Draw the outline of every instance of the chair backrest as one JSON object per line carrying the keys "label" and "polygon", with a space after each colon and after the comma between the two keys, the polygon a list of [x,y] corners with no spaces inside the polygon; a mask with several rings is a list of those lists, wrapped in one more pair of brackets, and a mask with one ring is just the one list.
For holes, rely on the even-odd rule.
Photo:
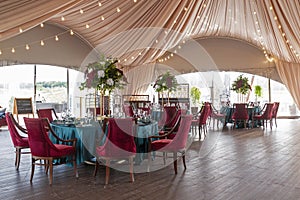
{"label": "chair backrest", "polygon": [[48,119],[44,118],[28,118],[24,117],[24,120],[26,128],[28,132],[28,137],[30,149],[33,156],[48,157],[50,156],[50,151],[58,151],[58,150],[51,141],[48,136],[49,124],[49,123]]}
{"label": "chair backrest", "polygon": [[173,139],[172,142],[165,148],[170,149],[177,150],[185,148],[192,121],[193,115],[181,115],[181,119],[178,130],[176,135]]}
{"label": "chair backrest", "polygon": [[232,117],[232,119],[245,119],[243,120],[249,119],[249,115],[247,109],[247,103],[235,103],[237,104],[233,104],[233,109],[234,109]]}
{"label": "chair backrest", "polygon": [[[165,128],[173,128],[173,127],[177,125],[175,124],[179,124],[178,121],[179,119],[180,121],[180,115],[181,117],[182,113],[181,109],[178,109],[173,117],[167,124],[167,121],[164,125]],[[178,129],[174,130],[174,132],[178,131],[176,130]]]}
{"label": "chair backrest", "polygon": [[124,104],[123,106],[123,110],[126,116],[129,117],[133,117],[134,113],[133,111],[133,107],[130,105]]}
{"label": "chair backrest", "polygon": [[164,114],[163,112],[164,118],[164,125],[168,127],[170,127],[170,123],[171,125],[174,120],[176,121],[175,117],[176,119],[177,107],[175,106],[164,106]]}
{"label": "chair backrest", "polygon": [[14,145],[14,146],[27,147],[29,146],[28,141],[25,141],[21,138],[23,138],[19,133],[17,127],[21,126],[19,125],[18,124],[11,113],[9,112],[8,111],[5,115],[7,123],[8,129],[10,133],[11,138]]}
{"label": "chair backrest", "polygon": [[107,137],[103,146],[103,147],[102,151],[101,151],[99,156],[110,157],[119,157],[134,155],[136,152],[136,147],[133,134],[134,122],[132,119],[128,118],[110,118],[108,122],[108,128]]}
{"label": "chair backrest", "polygon": [[202,125],[206,124],[207,120],[211,113],[211,109],[210,104],[204,104],[201,109],[201,110],[198,122],[200,124],[198,125]]}
{"label": "chair backrest", "polygon": [[270,119],[272,118],[272,114],[274,106],[274,103],[267,103],[265,104],[266,106],[264,112],[262,114],[262,118],[265,119]]}
{"label": "chair backrest", "polygon": [[37,114],[39,118],[46,118],[50,121],[48,122],[52,122],[53,120],[53,114],[57,120],[57,118],[58,118],[54,109],[52,108],[48,108],[50,109],[37,109]]}
{"label": "chair backrest", "polygon": [[279,104],[279,102],[274,102],[274,106],[272,112],[272,118],[276,118],[277,116],[278,111],[279,107],[280,102]]}

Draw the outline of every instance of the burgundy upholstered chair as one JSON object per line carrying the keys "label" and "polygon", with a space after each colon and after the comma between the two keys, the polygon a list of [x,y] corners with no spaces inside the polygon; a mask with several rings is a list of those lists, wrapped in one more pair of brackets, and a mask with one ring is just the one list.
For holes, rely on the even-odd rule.
{"label": "burgundy upholstered chair", "polygon": [[[28,151],[22,152],[22,149],[29,149],[28,137],[24,135],[26,134],[27,135],[27,130],[18,124],[16,120],[14,119],[13,115],[9,112],[7,112],[5,117],[7,122],[8,129],[10,133],[11,139],[16,150],[15,166],[17,170],[19,169],[21,154],[30,154],[30,152]],[[24,136],[23,136],[19,133],[22,133]]]}
{"label": "burgundy upholstered chair", "polygon": [[266,124],[266,128],[267,126],[267,121],[269,120],[271,130],[272,128],[272,117],[274,105],[274,103],[266,103],[263,108],[262,111],[262,113],[258,115],[254,115],[253,118],[252,126],[254,127],[254,122],[257,121],[261,120],[262,122],[263,129],[264,128]]}
{"label": "burgundy upholstered chair", "polygon": [[127,117],[133,117],[134,113],[133,111],[133,107],[130,105],[128,105],[124,104],[123,107],[123,111]]}
{"label": "burgundy upholstered chair", "polygon": [[276,127],[277,127],[277,115],[279,107],[280,102],[274,102],[274,105],[272,113],[272,121],[274,119]]}
{"label": "burgundy upholstered chair", "polygon": [[[151,153],[153,151],[158,151],[167,153],[169,152],[173,153],[174,167],[175,174],[177,174],[177,154],[178,152],[182,154],[182,158],[184,167],[186,170],[185,155],[185,149],[191,125],[193,115],[183,115],[182,114],[180,123],[179,128],[176,135],[173,139],[167,139],[166,140],[165,135],[156,136],[152,136],[148,138],[149,147],[148,152],[148,171],[150,170],[151,160],[152,162]],[[160,140],[152,140],[158,138]]]}
{"label": "burgundy upholstered chair", "polygon": [[192,120],[192,126],[195,127],[193,128],[198,127],[199,137],[201,140],[201,136],[202,130],[203,128],[204,136],[205,138],[207,131],[208,133],[207,126],[207,122],[211,112],[210,108],[210,104],[206,103],[202,106],[200,113],[200,116],[199,116],[195,119]]}
{"label": "burgundy upholstered chair", "polygon": [[133,159],[136,153],[136,147],[133,134],[134,134],[134,121],[130,118],[110,118],[108,121],[108,127],[106,139],[103,145],[96,147],[96,156],[97,160],[94,173],[94,176],[96,176],[99,165],[99,162],[105,161],[106,168],[106,172],[105,183],[107,185],[109,181],[110,171],[110,163],[112,160],[129,159],[129,169],[130,173],[131,181],[134,182],[133,166]]}
{"label": "burgundy upholstered chair", "polygon": [[[50,185],[52,185],[53,179],[53,160],[59,158],[72,157],[73,164],[76,177],[78,177],[77,171],[76,160],[76,145],[77,137],[69,140],[64,140],[58,137],[55,133],[51,127],[47,118],[28,118],[24,117],[24,121],[28,132],[28,138],[32,156],[32,168],[30,182],[32,182],[33,177],[34,173],[35,165],[44,165],[46,168],[46,174],[50,169]],[[53,135],[56,139],[65,144],[53,144],[49,138],[48,133]],[[39,160],[44,160],[44,162],[37,163],[35,162]],[[66,145],[71,143],[73,146]]]}
{"label": "burgundy upholstered chair", "polygon": [[47,118],[51,124],[52,120],[53,122],[53,118],[54,116],[57,120],[58,118],[58,117],[56,113],[54,108],[50,108],[48,109],[37,109],[37,114],[39,118]]}
{"label": "burgundy upholstered chair", "polygon": [[243,122],[244,128],[246,128],[246,125],[248,121],[249,117],[249,115],[247,109],[247,104],[245,103],[237,103],[233,104],[233,110],[232,119],[234,122],[234,127],[235,129],[238,122]]}
{"label": "burgundy upholstered chair", "polygon": [[214,130],[215,121],[216,119],[217,124],[217,128],[219,128],[219,124],[220,120],[225,126],[226,116],[227,115],[218,112],[214,107],[214,106],[210,104],[211,109],[210,116],[210,121],[213,120],[213,128]]}
{"label": "burgundy upholstered chair", "polygon": [[163,135],[167,133],[168,133],[167,136],[169,139],[173,139],[175,137],[176,133],[178,130],[180,122],[181,117],[180,117],[182,113],[181,109],[178,109],[172,119],[168,124],[165,124],[163,128],[159,131],[159,135]]}

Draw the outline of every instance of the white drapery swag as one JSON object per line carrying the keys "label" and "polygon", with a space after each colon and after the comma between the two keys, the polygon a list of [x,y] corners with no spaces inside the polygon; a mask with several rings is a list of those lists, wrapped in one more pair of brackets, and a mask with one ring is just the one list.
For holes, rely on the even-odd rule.
{"label": "white drapery swag", "polygon": [[289,91],[295,102],[298,108],[299,110],[300,108],[300,80],[299,82],[300,76],[300,64],[296,63],[292,63],[281,61],[276,61],[276,66],[280,77],[282,81],[285,85]]}

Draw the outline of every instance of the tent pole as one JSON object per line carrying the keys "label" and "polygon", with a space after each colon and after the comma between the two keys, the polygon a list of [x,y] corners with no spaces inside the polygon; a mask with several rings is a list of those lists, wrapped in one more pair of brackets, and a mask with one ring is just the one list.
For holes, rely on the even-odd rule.
{"label": "tent pole", "polygon": [[69,69],[67,69],[67,108],[70,109],[70,103],[69,88],[70,84],[69,83]]}

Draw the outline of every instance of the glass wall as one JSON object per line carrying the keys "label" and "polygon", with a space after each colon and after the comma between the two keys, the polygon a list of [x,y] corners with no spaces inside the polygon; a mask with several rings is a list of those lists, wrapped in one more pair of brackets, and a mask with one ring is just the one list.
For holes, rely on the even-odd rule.
{"label": "glass wall", "polygon": [[[181,83],[189,83],[191,87],[194,86],[199,87],[201,91],[201,101],[204,102],[206,101],[213,102],[213,104],[217,109],[220,108],[222,103],[225,102],[235,103],[240,101],[238,96],[235,92],[231,90],[232,83],[242,74],[245,77],[247,77],[252,88],[249,96],[245,95],[245,102],[258,102],[262,105],[267,102],[275,102],[279,101],[280,105],[278,113],[278,116],[298,116],[300,115],[299,111],[292,98],[290,94],[284,85],[276,81],[270,80],[270,87],[271,91],[269,93],[269,82],[268,78],[263,77],[255,75],[243,73],[233,72],[198,72],[196,73],[186,74],[177,76],[177,80]],[[262,97],[257,97],[254,93],[254,87],[257,85],[261,86],[262,90]]]}

